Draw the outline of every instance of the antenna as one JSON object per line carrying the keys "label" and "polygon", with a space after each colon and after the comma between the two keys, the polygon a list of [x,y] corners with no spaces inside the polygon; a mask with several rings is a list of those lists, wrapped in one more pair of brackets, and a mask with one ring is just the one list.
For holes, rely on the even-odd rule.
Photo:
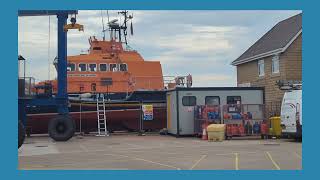
{"label": "antenna", "polygon": [[107,14],[108,22],[109,24],[109,14],[107,9]]}
{"label": "antenna", "polygon": [[[120,15],[119,20],[118,22],[118,19],[116,19],[109,21],[109,13],[108,16],[108,23],[110,34],[110,38],[111,40],[118,35],[118,42],[128,44],[127,39],[128,31],[127,33],[128,26],[127,28],[127,24],[131,19],[130,32],[132,36],[133,34],[133,30],[132,21],[133,15],[128,15],[128,11],[126,10],[118,12],[118,15]],[[122,41],[122,37],[124,37],[124,42]],[[124,17],[123,22],[122,20],[122,16]],[[107,12],[108,14],[108,11]]]}
{"label": "antenna", "polygon": [[[102,24],[102,26],[103,30],[102,28],[103,36],[103,41],[105,41],[105,31],[104,22],[103,11],[101,10]],[[108,17],[108,19],[109,19],[109,18]]]}
{"label": "antenna", "polygon": [[133,25],[132,24],[133,14],[131,15],[129,15],[129,19],[131,19],[130,30],[131,35],[133,36]]}

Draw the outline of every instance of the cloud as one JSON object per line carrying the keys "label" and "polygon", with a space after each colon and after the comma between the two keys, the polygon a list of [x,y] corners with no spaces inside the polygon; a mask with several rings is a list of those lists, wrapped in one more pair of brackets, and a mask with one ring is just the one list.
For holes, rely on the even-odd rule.
{"label": "cloud", "polygon": [[[133,14],[134,36],[129,36],[129,45],[135,49],[147,60],[157,60],[161,62],[164,75],[183,75],[192,74],[195,86],[236,86],[236,73],[235,68],[229,64],[239,56],[258,39],[278,22],[298,13],[302,11],[186,11],[129,11]],[[49,32],[49,17],[18,17],[18,45],[19,53],[28,59],[27,70],[27,74],[34,76],[38,79],[44,79],[48,78],[48,66],[50,66],[51,76],[53,79],[56,75],[52,62],[57,52],[57,35],[56,16],[50,16],[50,42],[48,42]],[[89,36],[95,35],[99,38],[103,37],[102,28],[101,10],[93,11],[79,11],[77,18],[77,22],[84,25],[84,32],[72,31],[68,31],[68,55],[76,55],[89,48],[88,40]],[[108,11],[110,19],[119,18],[116,10]],[[107,11],[103,10],[103,14],[105,25],[107,22]],[[50,44],[49,58],[48,56],[48,43]]]}
{"label": "cloud", "polygon": [[[236,86],[235,79],[235,77],[230,74],[228,75],[224,74],[210,73],[205,73],[203,74],[199,74],[193,75],[193,79],[194,83],[192,83],[196,86],[232,86]],[[232,82],[234,83],[229,83]]]}

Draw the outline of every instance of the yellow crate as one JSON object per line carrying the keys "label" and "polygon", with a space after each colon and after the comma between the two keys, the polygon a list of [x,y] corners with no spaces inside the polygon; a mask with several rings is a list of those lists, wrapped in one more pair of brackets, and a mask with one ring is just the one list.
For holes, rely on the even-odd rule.
{"label": "yellow crate", "polygon": [[208,141],[223,141],[225,139],[225,135],[224,131],[214,131],[212,132],[208,132]]}
{"label": "yellow crate", "polygon": [[208,139],[210,141],[223,141],[225,138],[225,124],[212,124],[207,127]]}
{"label": "yellow crate", "polygon": [[218,132],[223,131],[224,133],[225,129],[225,124],[212,124],[207,127],[207,132],[210,132],[208,131],[213,132]]}

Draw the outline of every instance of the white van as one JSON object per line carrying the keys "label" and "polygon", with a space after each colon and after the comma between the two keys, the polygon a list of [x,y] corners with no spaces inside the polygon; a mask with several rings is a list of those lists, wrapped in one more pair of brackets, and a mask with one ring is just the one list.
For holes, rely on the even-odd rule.
{"label": "white van", "polygon": [[281,108],[281,121],[282,133],[284,136],[298,138],[302,138],[302,90],[290,90],[285,92],[282,103]]}

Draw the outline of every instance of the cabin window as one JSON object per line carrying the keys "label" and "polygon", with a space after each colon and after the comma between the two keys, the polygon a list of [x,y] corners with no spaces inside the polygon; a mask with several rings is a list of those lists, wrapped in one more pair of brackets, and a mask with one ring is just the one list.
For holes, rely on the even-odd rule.
{"label": "cabin window", "polygon": [[95,64],[89,64],[89,70],[90,72],[94,72],[97,71],[97,65]]}
{"label": "cabin window", "polygon": [[127,64],[120,64],[120,71],[128,71],[127,66]]}
{"label": "cabin window", "polygon": [[108,68],[107,64],[99,64],[99,70],[104,72],[108,70]]}
{"label": "cabin window", "polygon": [[196,104],[196,97],[194,96],[183,96],[182,101],[183,106],[195,106]]}
{"label": "cabin window", "polygon": [[220,105],[220,97],[218,96],[206,96],[205,99],[205,105],[213,106],[216,105]]}
{"label": "cabin window", "polygon": [[83,63],[81,63],[77,66],[79,66],[79,71],[82,72],[87,71],[87,65]]}
{"label": "cabin window", "polygon": [[272,62],[272,73],[279,73],[279,55],[275,55],[274,57],[273,55]]}
{"label": "cabin window", "polygon": [[227,104],[241,104],[241,96],[227,96]]}
{"label": "cabin window", "polygon": [[110,71],[114,72],[118,71],[117,64],[110,64]]}
{"label": "cabin window", "polygon": [[259,60],[258,63],[258,73],[259,77],[264,76],[265,75],[264,68],[264,60]]}
{"label": "cabin window", "polygon": [[68,71],[73,72],[74,72],[76,68],[75,64],[73,63],[69,63],[67,66],[67,71],[70,72]]}
{"label": "cabin window", "polygon": [[229,113],[240,113],[241,111],[241,96],[227,96],[228,112]]}

